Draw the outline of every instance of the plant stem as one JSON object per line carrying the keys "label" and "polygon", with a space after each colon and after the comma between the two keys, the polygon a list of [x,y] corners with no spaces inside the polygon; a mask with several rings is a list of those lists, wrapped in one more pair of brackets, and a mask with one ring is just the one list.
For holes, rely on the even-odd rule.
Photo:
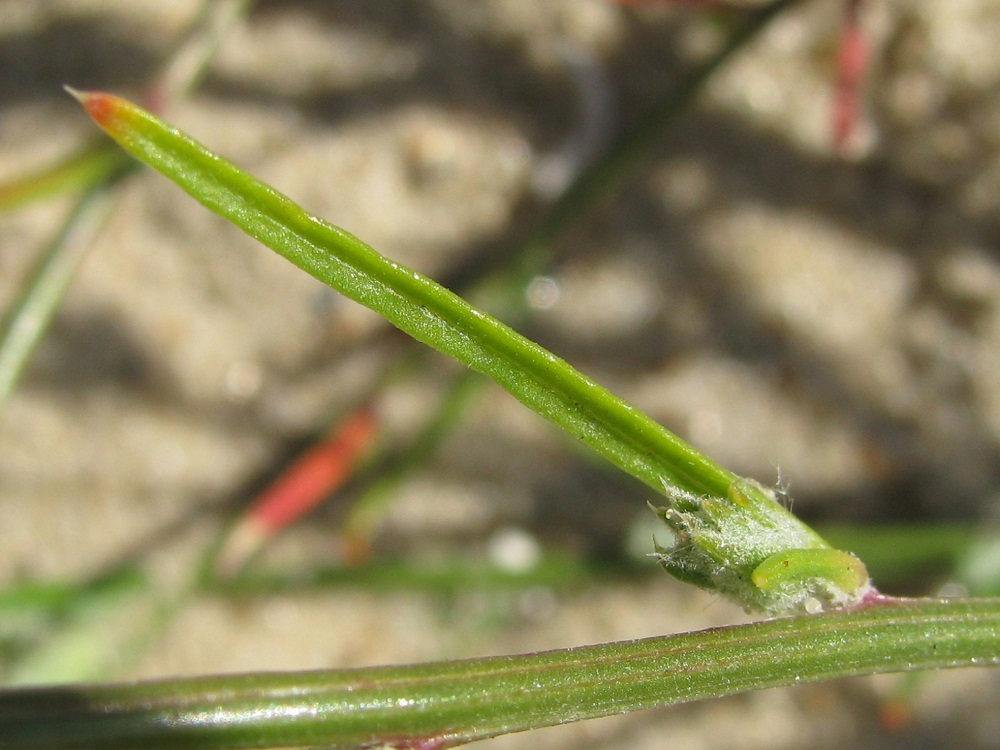
{"label": "plant stem", "polygon": [[6,750],[46,750],[100,747],[104,749],[235,748],[324,746],[334,748],[372,747],[441,748],[527,729],[778,686],[864,674],[1000,663],[1000,600],[880,600],[860,609],[769,621],[691,633],[518,656],[354,670],[200,678],[121,685],[35,688],[0,693],[0,744]]}
{"label": "plant stem", "polygon": [[[44,250],[28,278],[22,285],[18,298],[0,323],[0,412],[5,405],[31,355],[55,314],[78,266],[85,256],[94,235],[102,225],[112,203],[111,194],[106,185],[100,184],[89,189],[76,203],[58,234]],[[132,168],[126,163],[118,162],[117,171]],[[110,179],[112,175],[108,173],[97,179]]]}
{"label": "plant stem", "polygon": [[42,199],[77,190],[90,190],[127,168],[133,167],[118,149],[111,148],[105,143],[89,144],[76,153],[57,164],[20,177],[0,186],[0,210],[9,211]]}

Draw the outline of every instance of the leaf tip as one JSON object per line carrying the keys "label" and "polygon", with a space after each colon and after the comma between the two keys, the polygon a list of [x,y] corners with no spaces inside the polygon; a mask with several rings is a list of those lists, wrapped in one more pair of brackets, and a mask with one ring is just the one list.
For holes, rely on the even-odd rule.
{"label": "leaf tip", "polygon": [[77,100],[82,102],[85,95],[85,93],[73,87],[68,84],[64,84],[63,89],[69,94]]}
{"label": "leaf tip", "polygon": [[78,90],[68,85],[63,85],[64,90],[76,99],[85,109],[90,116],[98,125],[107,130],[111,128],[119,110],[121,100],[114,96],[103,92]]}

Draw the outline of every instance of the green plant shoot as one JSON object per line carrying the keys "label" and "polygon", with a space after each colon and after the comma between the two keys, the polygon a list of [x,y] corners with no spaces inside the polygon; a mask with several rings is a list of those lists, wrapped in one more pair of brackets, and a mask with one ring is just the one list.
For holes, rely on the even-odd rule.
{"label": "green plant shoot", "polygon": [[680,579],[725,594],[747,608],[774,614],[789,611],[816,611],[854,605],[873,592],[863,564],[849,553],[837,551],[788,512],[763,488],[728,471],[636,409],[572,368],[569,364],[427,278],[384,257],[351,234],[307,212],[286,197],[133,104],[108,94],[69,90],[103,129],[132,155],[154,167],[208,207],[312,275],[352,299],[377,311],[406,333],[492,378],[521,402],[558,425],[627,472],[666,495],[669,505],[656,511],[676,536],[673,546],[655,551],[664,568]]}
{"label": "green plant shoot", "polygon": [[863,563],[850,553],[834,549],[817,534],[782,507],[768,490],[749,480],[739,480],[729,487],[726,498],[699,496],[665,485],[663,490],[671,502],[669,506],[653,509],[674,534],[674,543],[668,549],[657,545],[656,556],[665,569],[679,579],[710,590],[715,590],[740,603],[749,610],[760,610],[771,614],[791,611],[812,613],[856,604],[874,591]]}

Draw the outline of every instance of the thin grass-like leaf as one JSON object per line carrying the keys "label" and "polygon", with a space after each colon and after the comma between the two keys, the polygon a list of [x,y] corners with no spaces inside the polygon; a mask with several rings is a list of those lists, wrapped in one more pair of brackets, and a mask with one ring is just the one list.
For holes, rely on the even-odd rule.
{"label": "thin grass-like leaf", "polygon": [[664,480],[694,492],[724,496],[737,477],[566,363],[421,274],[384,257],[353,235],[303,210],[291,200],[131,102],[104,93],[74,92],[95,120],[130,153],[165,174],[196,199],[318,279],[382,315],[406,333],[490,377],[529,407],[552,421],[649,486],[661,490]]}
{"label": "thin grass-like leaf", "polygon": [[61,302],[77,268],[84,257],[92,239],[102,225],[111,205],[111,194],[105,186],[97,185],[80,198],[61,229],[43,252],[21,287],[18,297],[0,323],[0,412],[5,405],[32,353],[46,330]]}
{"label": "thin grass-like leaf", "polygon": [[657,512],[676,537],[674,547],[657,550],[661,565],[681,580],[720,592],[748,608],[773,613],[854,605],[872,592],[863,563],[848,553],[835,550],[770,496],[765,489],[730,472],[562,360],[423,275],[386,258],[353,235],[309,213],[283,195],[138,106],[108,93],[71,91],[99,125],[130,153],[163,173],[200,202],[332,288],[383,315],[404,332],[493,379],[517,399],[641,481],[667,495],[668,505]]}
{"label": "thin grass-like leaf", "polygon": [[77,153],[63,159],[54,165],[23,175],[0,186],[0,211],[12,210],[36,201],[75,191],[89,189],[101,183],[124,168],[132,166],[118,149],[109,148],[107,144],[95,145],[91,144]]}

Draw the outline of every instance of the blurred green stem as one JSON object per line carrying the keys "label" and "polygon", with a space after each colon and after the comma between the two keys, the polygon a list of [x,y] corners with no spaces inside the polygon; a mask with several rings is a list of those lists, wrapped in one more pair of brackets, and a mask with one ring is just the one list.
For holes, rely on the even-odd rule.
{"label": "blurred green stem", "polygon": [[802,0],[778,0],[740,20],[731,31],[720,48],[707,60],[683,75],[629,126],[617,135],[604,154],[575,177],[569,186],[544,213],[543,217],[523,241],[512,248],[501,268],[482,280],[484,266],[480,257],[444,280],[447,288],[464,289],[474,281],[501,288],[498,295],[504,301],[499,308],[495,304],[501,300],[491,299],[491,310],[506,317],[524,313],[524,284],[551,262],[556,246],[604,201],[613,195],[646,164],[663,144],[667,133],[687,111],[706,84],[733,56],[751,42],[779,15]]}
{"label": "blurred green stem", "polygon": [[394,498],[394,493],[405,476],[418,467],[425,465],[427,458],[432,454],[459,419],[464,409],[478,391],[483,381],[472,372],[467,370],[451,380],[445,387],[445,392],[435,410],[419,432],[410,442],[407,450],[387,466],[378,466],[378,478],[369,485],[351,508],[341,526],[341,534],[347,542],[367,544],[371,539]]}
{"label": "blurred green stem", "polygon": [[111,193],[102,185],[90,189],[79,199],[59,232],[45,249],[26,280],[21,285],[19,295],[0,324],[0,412],[6,403],[35,347],[47,328],[62,300],[75,271],[84,257],[92,239],[102,225],[112,203]]}
{"label": "blurred green stem", "polygon": [[235,25],[243,20],[254,4],[254,0],[204,0],[198,14],[184,35],[178,40],[146,94],[146,102],[150,109],[158,111],[167,103],[185,96],[199,84],[223,41]]}
{"label": "blurred green stem", "polygon": [[20,177],[0,186],[0,210],[11,210],[38,200],[77,190],[88,190],[101,183],[129,164],[118,149],[109,148],[108,143],[89,143],[75,154],[64,159],[56,165]]}

